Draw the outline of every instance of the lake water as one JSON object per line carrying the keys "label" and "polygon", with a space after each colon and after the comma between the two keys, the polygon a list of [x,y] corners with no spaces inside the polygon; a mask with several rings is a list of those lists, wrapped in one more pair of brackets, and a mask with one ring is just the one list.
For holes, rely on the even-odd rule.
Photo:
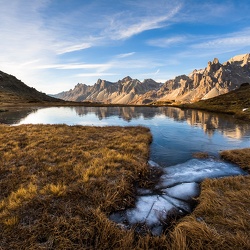
{"label": "lake water", "polygon": [[153,141],[151,145],[151,154],[150,158],[161,166],[165,167],[185,162],[192,158],[192,154],[196,152],[204,152],[217,157],[220,150],[250,147],[250,124],[238,123],[232,116],[222,115],[194,110],[182,110],[178,108],[170,107],[50,107],[25,111],[24,110],[0,113],[0,123],[15,124],[37,124],[41,123],[46,124],[58,124],[98,126],[107,126],[111,125],[128,126],[133,126],[140,125],[149,127],[153,136]]}
{"label": "lake water", "polygon": [[[140,125],[149,127],[153,136],[149,165],[163,167],[163,174],[160,181],[156,186],[154,190],[137,190],[138,197],[134,208],[131,208],[124,211],[118,211],[110,215],[110,219],[118,223],[125,228],[141,223],[145,223],[151,230],[153,234],[157,235],[161,234],[165,226],[162,220],[167,220],[169,212],[174,210],[182,216],[192,211],[192,198],[199,195],[199,183],[206,178],[215,178],[234,175],[242,175],[247,174],[236,166],[219,159],[219,151],[224,150],[250,147],[250,124],[237,121],[231,116],[193,110],[183,110],[172,107],[51,107],[49,108],[36,108],[27,110],[23,109],[0,113],[0,123],[15,125],[26,124],[60,124],[92,126],[135,126]],[[194,159],[193,154],[198,152],[207,152],[210,157],[207,159]]]}

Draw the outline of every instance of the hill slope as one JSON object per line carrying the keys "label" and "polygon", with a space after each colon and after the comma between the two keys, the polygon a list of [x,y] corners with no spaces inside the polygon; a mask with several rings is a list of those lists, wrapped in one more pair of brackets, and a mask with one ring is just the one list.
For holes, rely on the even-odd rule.
{"label": "hill slope", "polygon": [[216,112],[220,112],[224,113],[233,114],[238,118],[244,119],[246,120],[250,120],[250,84],[246,83],[241,85],[240,88],[225,94],[209,99],[190,104],[185,104],[181,105],[181,107],[188,108],[192,108],[199,109]]}
{"label": "hill slope", "polygon": [[62,100],[57,99],[46,95],[46,94],[40,92],[33,88],[29,87],[21,81],[17,79],[17,78],[13,76],[0,71],[0,105],[10,104],[25,103],[46,102],[62,102]]}

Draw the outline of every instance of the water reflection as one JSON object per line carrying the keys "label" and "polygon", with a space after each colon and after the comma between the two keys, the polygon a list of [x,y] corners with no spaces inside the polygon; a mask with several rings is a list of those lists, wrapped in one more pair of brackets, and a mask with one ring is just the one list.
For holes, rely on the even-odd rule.
{"label": "water reflection", "polygon": [[122,126],[134,126],[141,125],[149,127],[153,136],[153,141],[151,145],[151,159],[162,166],[168,166],[178,164],[186,161],[192,158],[192,154],[196,152],[205,151],[212,155],[217,156],[219,151],[228,149],[250,147],[250,125],[246,123],[240,123],[231,116],[194,110],[183,110],[172,107],[52,107],[50,108],[44,108],[19,112],[3,112],[0,117],[0,122],[8,124],[39,124],[57,124],[101,126],[115,125]]}
{"label": "water reflection", "polygon": [[9,108],[11,109],[6,109],[6,111],[2,112],[0,112],[0,124],[6,124],[11,125],[20,123],[21,120],[26,118],[28,115],[37,111],[37,108]]}
{"label": "water reflection", "polygon": [[89,113],[93,113],[101,120],[112,116],[116,116],[128,122],[132,120],[133,119],[137,119],[142,116],[143,118],[148,119],[152,119],[157,115],[161,114],[162,112],[161,108],[157,108],[139,107],[77,107],[73,108],[79,116],[83,116],[88,114]]}
{"label": "water reflection", "polygon": [[243,124],[236,120],[230,115],[219,115],[214,113],[195,110],[183,110],[178,108],[166,107],[76,107],[72,109],[80,116],[84,116],[89,113],[93,113],[101,120],[112,116],[116,116],[128,122],[129,122],[133,119],[139,119],[141,116],[145,119],[153,119],[154,117],[162,115],[169,118],[173,119],[178,122],[186,122],[192,126],[200,126],[204,131],[208,135],[212,136],[218,128],[227,137],[239,139],[249,132],[250,126],[249,124]]}

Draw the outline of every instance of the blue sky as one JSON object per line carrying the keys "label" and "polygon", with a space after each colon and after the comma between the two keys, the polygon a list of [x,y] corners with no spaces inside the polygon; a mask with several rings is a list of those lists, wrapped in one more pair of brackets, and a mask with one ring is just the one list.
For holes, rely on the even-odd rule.
{"label": "blue sky", "polygon": [[181,74],[188,74],[194,69],[204,68],[215,56],[223,62],[238,54],[250,53],[250,0],[210,0],[206,1],[194,0],[97,0],[0,0],[0,70],[13,75],[28,85],[46,93],[56,93],[73,88],[78,83],[93,85],[99,78],[111,81],[117,81],[128,75],[141,80],[149,78],[163,82]]}

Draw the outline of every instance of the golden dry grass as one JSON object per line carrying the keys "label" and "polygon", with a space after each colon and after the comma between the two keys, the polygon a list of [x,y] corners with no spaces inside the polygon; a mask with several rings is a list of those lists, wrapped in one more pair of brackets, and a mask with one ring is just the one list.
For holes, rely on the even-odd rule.
{"label": "golden dry grass", "polygon": [[230,177],[219,179],[209,180],[205,180],[202,184],[201,194],[199,198],[200,203],[193,212],[192,214],[184,218],[179,222],[171,233],[173,244],[173,249],[250,249],[250,192],[249,188],[250,184],[250,177],[238,176],[240,177]]}
{"label": "golden dry grass", "polygon": [[14,127],[0,125],[0,249],[115,249],[244,249],[250,249],[249,235],[250,229],[250,195],[249,191],[250,177],[232,177],[203,181],[198,205],[192,214],[175,223],[174,227],[165,234],[155,237],[149,234],[139,235],[132,229],[125,230],[107,218],[111,212],[133,206],[135,201],[136,187],[151,187],[158,178],[152,179],[155,174],[147,165],[149,150],[149,144],[152,139],[148,129],[141,127],[120,128],[122,127],[91,127],[56,125],[25,125]]}
{"label": "golden dry grass", "polygon": [[[240,176],[236,177],[231,177],[215,179],[208,179],[203,182],[201,186],[201,193],[198,199],[199,204],[193,212],[188,216],[182,219],[175,227],[171,233],[172,245],[172,249],[204,249],[208,250],[219,249],[250,249],[250,192],[249,188],[250,184],[250,176]],[[245,169],[249,171],[249,149],[241,149],[237,150],[221,151],[222,157],[232,162],[240,165]]]}
{"label": "golden dry grass", "polygon": [[108,219],[109,214],[114,211],[123,209],[134,204],[136,186],[149,187],[153,184],[150,178],[150,170],[147,164],[149,152],[149,144],[152,139],[148,129],[141,127],[122,128],[114,127],[91,127],[56,125],[29,125],[14,127],[0,125],[0,249],[130,249],[141,243],[133,230],[124,231]]}
{"label": "golden dry grass", "polygon": [[250,173],[250,148],[244,148],[246,149],[242,149],[230,150],[222,151],[220,154],[222,158],[228,161],[230,161],[236,164],[237,164],[242,168]]}

